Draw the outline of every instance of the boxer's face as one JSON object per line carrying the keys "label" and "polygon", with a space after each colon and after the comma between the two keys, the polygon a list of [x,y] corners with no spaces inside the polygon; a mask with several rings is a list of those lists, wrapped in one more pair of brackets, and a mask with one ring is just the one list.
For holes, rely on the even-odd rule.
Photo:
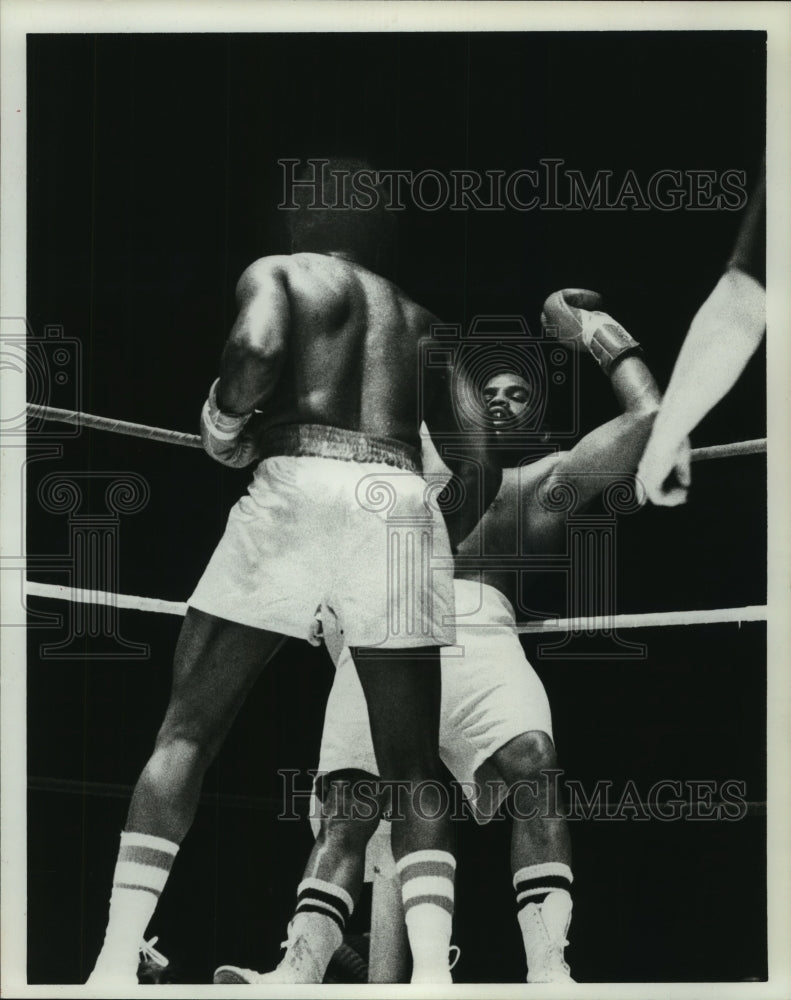
{"label": "boxer's face", "polygon": [[517,423],[525,412],[530,402],[531,390],[529,383],[522,377],[514,373],[504,373],[491,378],[485,385],[483,391],[483,398],[487,413],[491,419],[495,428]]}

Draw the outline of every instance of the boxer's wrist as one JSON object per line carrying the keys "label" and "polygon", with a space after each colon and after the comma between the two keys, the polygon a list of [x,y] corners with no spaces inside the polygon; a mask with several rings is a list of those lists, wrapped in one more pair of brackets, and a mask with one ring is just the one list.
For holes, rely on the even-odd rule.
{"label": "boxer's wrist", "polygon": [[541,319],[542,326],[546,328],[556,328],[558,339],[575,347],[584,346],[592,355],[602,369],[605,375],[609,376],[615,365],[621,358],[640,351],[640,345],[621,325],[608,314],[597,309],[602,297],[597,293],[586,289],[568,288],[551,294],[544,303]]}
{"label": "boxer's wrist", "polygon": [[234,467],[244,467],[256,459],[258,454],[257,441],[245,430],[254,413],[242,415],[228,413],[220,409],[217,400],[217,386],[219,379],[212,386],[201,413],[201,438],[204,449],[215,461]]}
{"label": "boxer's wrist", "polygon": [[250,420],[254,411],[246,414],[239,414],[222,409],[218,400],[217,390],[220,379],[216,379],[212,385],[203,409],[202,422],[213,437],[219,440],[230,442],[236,439]]}
{"label": "boxer's wrist", "polygon": [[609,377],[617,363],[624,358],[641,352],[641,346],[621,325],[606,313],[588,313],[583,322],[583,341],[605,375]]}

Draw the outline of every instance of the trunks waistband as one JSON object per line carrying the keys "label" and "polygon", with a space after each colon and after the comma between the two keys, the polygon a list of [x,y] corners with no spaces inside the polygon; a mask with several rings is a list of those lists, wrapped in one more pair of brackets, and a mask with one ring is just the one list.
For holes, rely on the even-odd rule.
{"label": "trunks waistband", "polygon": [[362,463],[385,463],[419,475],[423,472],[419,449],[392,438],[373,436],[365,433],[327,425],[305,424],[276,425],[263,435],[261,443],[261,459],[284,456],[322,457]]}

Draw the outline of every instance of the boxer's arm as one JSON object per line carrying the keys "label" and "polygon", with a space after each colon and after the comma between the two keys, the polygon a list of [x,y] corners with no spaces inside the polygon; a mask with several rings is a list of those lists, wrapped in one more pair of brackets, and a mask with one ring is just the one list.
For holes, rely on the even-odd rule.
{"label": "boxer's arm", "polygon": [[285,283],[285,272],[283,266],[265,259],[256,262],[245,271],[237,286],[238,315],[221,357],[220,376],[212,386],[201,415],[201,436],[205,450],[211,457],[225,465],[244,468],[259,458],[258,424],[261,418],[252,412],[270,397],[279,375],[285,348],[289,319],[289,306]]}
{"label": "boxer's arm", "polygon": [[[591,352],[608,378],[617,400],[624,412],[586,435],[569,451],[562,454],[527,503],[525,513],[528,536],[538,549],[548,533],[564,526],[568,510],[561,513],[546,508],[553,489],[571,490],[573,498],[573,511],[579,512],[616,479],[634,474],[653,425],[661,400],[659,389],[642,356],[639,345],[618,323],[606,314],[593,312],[577,307],[575,312],[589,314],[581,317],[587,328],[584,339],[568,335],[582,328],[572,319],[560,316],[559,337]],[[596,329],[600,323],[607,329],[601,334]]]}
{"label": "boxer's arm", "polygon": [[285,266],[279,262],[272,262],[266,259],[256,262],[245,271],[237,286],[238,315],[222,354],[217,400],[222,410],[235,415],[249,414],[269,399],[277,383],[285,353],[290,317],[290,309],[287,291]]}

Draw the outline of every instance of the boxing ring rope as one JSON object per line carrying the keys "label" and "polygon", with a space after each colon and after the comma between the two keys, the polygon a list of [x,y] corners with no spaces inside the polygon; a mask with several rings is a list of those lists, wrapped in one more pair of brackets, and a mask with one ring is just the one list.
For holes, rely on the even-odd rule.
{"label": "boxing ring rope", "polygon": [[[611,615],[572,618],[550,619],[519,626],[516,630],[521,634],[544,634],[571,631],[657,627],[662,626],[732,623],[767,620],[767,606],[746,606],[736,608]],[[25,586],[26,595],[85,603],[93,603],[118,608],[182,616],[186,613],[187,604],[154,598],[75,588],[27,580]],[[458,626],[463,634],[464,625]]]}
{"label": "boxing ring rope", "polygon": [[[714,624],[766,620],[768,609],[764,606],[747,606],[736,608],[596,616],[538,621],[518,627],[519,634],[544,634],[569,631],[657,627],[671,625]],[[202,447],[200,436],[76,411],[27,403],[28,416],[91,428],[149,440],[195,448]],[[186,613],[187,604],[155,598],[75,588],[27,580],[25,584],[25,593],[30,596],[97,604],[124,609],[182,616]],[[696,448],[691,451],[693,461],[766,453],[766,438]]]}
{"label": "boxing ring rope", "polygon": [[203,447],[198,435],[164,429],[82,412],[28,403],[27,412],[29,416],[78,426],[91,428],[149,440],[197,448]]}
{"label": "boxing ring rope", "polygon": [[[144,425],[81,412],[28,403],[27,410],[29,416],[161,442],[197,448],[202,447],[201,438],[197,435]],[[766,438],[696,448],[691,451],[691,459],[696,461],[752,454],[765,453],[767,445]]]}

